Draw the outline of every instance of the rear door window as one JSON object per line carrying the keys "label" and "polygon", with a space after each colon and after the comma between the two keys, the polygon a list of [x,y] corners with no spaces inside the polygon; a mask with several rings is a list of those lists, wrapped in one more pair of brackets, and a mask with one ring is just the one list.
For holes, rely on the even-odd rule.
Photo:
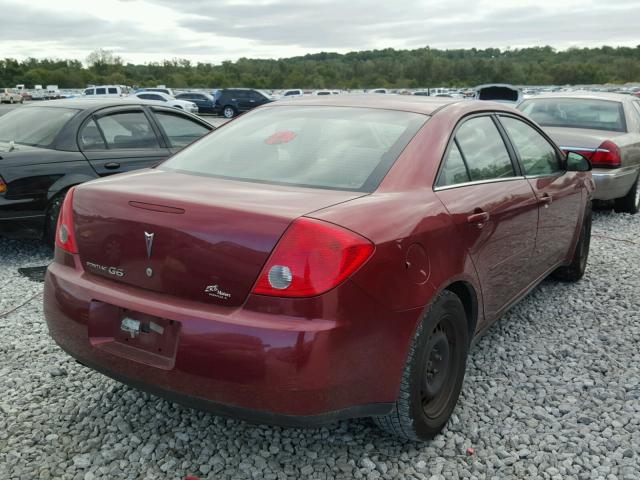
{"label": "rear door window", "polygon": [[469,182],[470,178],[469,173],[464,160],[455,140],[450,147],[437,181],[437,186],[447,186]]}
{"label": "rear door window", "polygon": [[143,112],[124,112],[122,113],[116,113],[101,117],[97,120],[97,124],[100,128],[109,149],[130,149],[153,148],[159,148],[158,140],[147,118]]}
{"label": "rear door window", "polygon": [[526,175],[552,175],[562,171],[562,169],[556,151],[550,143],[538,132],[533,128],[522,121],[512,117],[506,117],[502,116],[500,120],[506,131],[517,153],[524,168]]}
{"label": "rear door window", "polygon": [[117,88],[109,88],[108,90],[109,94],[116,94],[118,93]]}
{"label": "rear door window", "polygon": [[493,120],[487,116],[476,117],[466,121],[458,130],[455,137],[463,158],[466,164],[471,181],[479,181],[508,178],[515,176],[514,168],[506,146]]}
{"label": "rear door window", "polygon": [[190,119],[185,118],[179,115],[156,111],[155,114],[158,121],[170,142],[170,146],[176,148],[182,148],[208,133],[210,130],[198,123]]}
{"label": "rear door window", "polygon": [[102,150],[107,148],[101,133],[94,119],[92,119],[84,125],[80,133],[80,145],[82,150]]}

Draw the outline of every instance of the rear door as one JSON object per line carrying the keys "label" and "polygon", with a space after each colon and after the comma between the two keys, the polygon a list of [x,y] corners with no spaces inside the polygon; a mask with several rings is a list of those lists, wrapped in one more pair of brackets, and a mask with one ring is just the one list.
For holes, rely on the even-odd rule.
{"label": "rear door", "polygon": [[252,109],[255,105],[255,100],[252,99],[250,91],[246,90],[234,90],[233,93],[233,99],[235,99],[237,103],[236,103],[240,112],[244,112]]}
{"label": "rear door", "polygon": [[535,261],[531,267],[539,276],[566,258],[573,243],[582,210],[582,199],[584,184],[578,177],[581,173],[565,171],[562,164],[560,153],[548,139],[533,126],[521,119],[510,115],[500,115],[499,119],[513,147],[526,176],[535,193],[539,206],[538,232],[535,249]]}
{"label": "rear door", "polygon": [[481,284],[486,320],[490,321],[503,312],[504,308],[535,280],[530,269],[536,236],[538,215],[536,198],[530,185],[522,175],[499,130],[495,119],[490,115],[480,115],[464,120],[456,130],[441,167],[434,190],[451,215],[476,268]]}
{"label": "rear door", "polygon": [[171,153],[157,129],[153,126],[148,113],[142,107],[134,106],[104,110],[89,119],[81,126],[78,137],[79,147],[98,175],[103,176],[152,166],[165,158]]}
{"label": "rear door", "polygon": [[252,108],[255,107],[262,105],[266,103],[269,103],[269,99],[264,95],[261,93],[257,91],[251,91],[250,95],[251,95],[251,101]]}

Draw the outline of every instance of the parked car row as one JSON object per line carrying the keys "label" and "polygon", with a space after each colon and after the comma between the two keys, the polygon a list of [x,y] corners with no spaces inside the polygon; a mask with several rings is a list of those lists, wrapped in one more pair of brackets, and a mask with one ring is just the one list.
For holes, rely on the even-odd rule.
{"label": "parked car row", "polygon": [[[252,89],[227,89],[215,94],[212,108],[230,117],[253,110],[196,141],[214,128],[189,113],[142,100],[107,101],[100,107],[89,101],[59,101],[51,106],[26,106],[0,118],[0,215],[5,224],[34,221],[31,228],[55,243],[55,256],[46,276],[44,310],[51,335],[61,347],[80,362],[113,378],[190,406],[260,422],[290,425],[315,425],[345,418],[371,416],[381,428],[405,438],[422,440],[434,437],[451,417],[461,391],[470,343],[549,274],[565,281],[580,281],[587,267],[591,230],[591,201],[610,186],[606,177],[627,178],[615,170],[634,171],[637,196],[638,171],[633,162],[640,145],[640,106],[614,97],[540,97],[521,103],[521,111],[497,102],[396,95],[323,95],[273,102],[267,95]],[[114,176],[108,174],[136,168],[143,169]],[[586,141],[601,134],[595,145]]]}

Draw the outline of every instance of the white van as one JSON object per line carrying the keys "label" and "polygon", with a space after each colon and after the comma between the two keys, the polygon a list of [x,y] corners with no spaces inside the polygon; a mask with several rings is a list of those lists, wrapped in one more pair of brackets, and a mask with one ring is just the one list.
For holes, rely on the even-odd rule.
{"label": "white van", "polygon": [[117,85],[103,85],[101,86],[95,86],[87,88],[83,91],[83,96],[93,97],[108,98],[117,98],[125,96],[129,93],[125,87]]}

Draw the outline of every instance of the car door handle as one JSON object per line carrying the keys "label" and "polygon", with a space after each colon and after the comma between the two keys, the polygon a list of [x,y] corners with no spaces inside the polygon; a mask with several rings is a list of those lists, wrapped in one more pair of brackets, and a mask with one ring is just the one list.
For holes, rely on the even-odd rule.
{"label": "car door handle", "polygon": [[120,163],[116,162],[109,162],[104,165],[105,168],[111,170],[120,168]]}
{"label": "car door handle", "polygon": [[481,228],[488,222],[490,218],[490,214],[487,212],[478,212],[480,213],[475,213],[467,217],[467,223],[475,225],[477,228]]}
{"label": "car door handle", "polygon": [[539,198],[539,203],[544,204],[545,208],[548,208],[551,204],[553,201],[553,197],[547,193],[544,193],[540,199]]}

